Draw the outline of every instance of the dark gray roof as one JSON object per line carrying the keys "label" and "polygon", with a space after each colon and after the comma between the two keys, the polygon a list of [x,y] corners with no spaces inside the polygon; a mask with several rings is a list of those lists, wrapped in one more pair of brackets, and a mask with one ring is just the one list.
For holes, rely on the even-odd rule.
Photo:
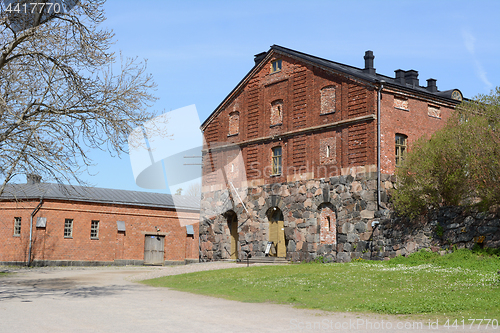
{"label": "dark gray roof", "polygon": [[2,200],[52,199],[53,200],[76,201],[110,204],[128,205],[149,207],[179,209],[192,210],[199,210],[199,197],[187,196],[174,196],[167,194],[122,190],[57,184],[53,183],[37,183],[33,184],[8,184],[0,198]]}
{"label": "dark gray roof", "polygon": [[457,101],[451,99],[451,89],[449,94],[444,94],[441,92],[431,92],[424,87],[419,85],[414,85],[410,83],[401,83],[393,77],[382,75],[377,73],[371,74],[367,72],[363,69],[339,63],[314,56],[276,45],[272,45],[270,50],[302,59],[306,61],[324,68],[335,70],[369,82],[376,83],[380,82],[382,80],[387,84],[393,85],[403,89],[416,91],[435,97],[445,98],[453,102],[458,103]]}
{"label": "dark gray roof", "polygon": [[364,81],[370,83],[375,84],[379,83],[383,80],[385,86],[390,86],[405,90],[412,92],[417,92],[432,98],[444,100],[448,102],[459,103],[459,101],[451,99],[451,90],[444,92],[437,91],[433,93],[424,87],[410,83],[402,83],[395,78],[379,74],[375,72],[373,74],[363,69],[343,64],[297,51],[277,45],[272,45],[269,51],[261,53],[255,56],[259,59],[256,64],[210,115],[201,125],[202,130],[210,121],[213,117],[222,107],[233,93],[238,90],[245,81],[252,73],[271,52],[274,52],[288,56],[297,58],[326,70],[333,70]]}

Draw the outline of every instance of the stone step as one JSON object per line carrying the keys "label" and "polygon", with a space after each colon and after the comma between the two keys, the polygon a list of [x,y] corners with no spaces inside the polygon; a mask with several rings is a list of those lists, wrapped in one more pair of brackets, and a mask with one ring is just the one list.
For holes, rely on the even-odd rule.
{"label": "stone step", "polygon": [[[253,263],[260,263],[279,264],[286,264],[290,262],[285,258],[271,257],[253,257],[248,260],[248,263],[252,264]],[[246,264],[247,262],[246,258],[243,260],[237,262],[241,264]]]}

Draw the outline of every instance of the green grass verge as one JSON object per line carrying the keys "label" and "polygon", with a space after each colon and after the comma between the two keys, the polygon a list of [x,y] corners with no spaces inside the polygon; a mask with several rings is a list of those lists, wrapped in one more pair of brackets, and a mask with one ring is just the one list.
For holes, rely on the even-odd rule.
{"label": "green grass verge", "polygon": [[427,315],[431,314],[448,318],[492,318],[500,319],[500,283],[499,279],[500,259],[495,255],[482,255],[466,250],[460,250],[444,256],[429,252],[418,252],[406,258],[400,257],[384,262],[361,261],[344,264],[321,264],[315,263],[290,265],[246,267],[213,271],[209,271],[165,277],[143,281],[149,285],[246,302],[267,302],[291,304],[297,307],[335,311],[370,312],[388,314]]}

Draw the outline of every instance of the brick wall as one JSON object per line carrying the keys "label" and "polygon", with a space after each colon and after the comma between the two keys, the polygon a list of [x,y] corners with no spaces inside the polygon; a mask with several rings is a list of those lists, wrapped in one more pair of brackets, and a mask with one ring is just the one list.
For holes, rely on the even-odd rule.
{"label": "brick wall", "polygon": [[[344,76],[334,74],[285,56],[275,56],[254,73],[247,83],[226,102],[216,117],[209,122],[204,132],[207,143],[222,142],[240,145],[245,162],[248,180],[255,185],[285,182],[300,179],[319,178],[340,175],[342,168],[376,164],[376,124],[374,117],[376,111],[376,90]],[[271,149],[277,146],[282,146],[283,162],[283,173],[279,176],[270,177]],[[219,156],[204,157],[204,175],[223,166],[225,159],[223,153],[211,154]],[[205,189],[224,183],[223,175],[212,175],[204,178]],[[271,73],[271,62],[278,58],[282,60],[282,71]],[[337,126],[326,129],[317,129],[316,127],[344,121]],[[345,122],[352,118],[371,116],[373,117],[359,121]],[[234,112],[239,112],[239,125],[234,124]],[[326,157],[328,148],[331,156]],[[235,127],[239,129],[236,135]]]}
{"label": "brick wall", "polygon": [[[144,240],[147,234],[165,236],[164,261],[171,261],[198,260],[198,223],[194,224],[194,238],[186,235],[186,228],[180,226],[176,214],[181,214],[198,222],[198,214],[190,212],[176,212],[172,210],[130,206],[67,202],[59,201],[45,201],[33,219],[32,261],[88,261],[113,262],[117,260],[133,260],[140,261],[144,260]],[[0,262],[25,262],[28,257],[30,214],[39,202],[31,201],[24,202],[0,202]],[[65,219],[73,219],[73,229],[72,238],[64,238],[64,225]],[[99,239],[90,239],[91,220],[99,221]],[[22,217],[21,236],[14,236],[14,217]],[[45,228],[35,228],[37,217],[45,217],[47,221]],[[117,227],[117,221],[125,221],[126,232],[118,232]]]}
{"label": "brick wall", "polygon": [[419,138],[424,135],[430,136],[430,134],[443,127],[453,110],[453,106],[445,103],[427,99],[418,96],[406,95],[393,91],[382,92],[381,109],[381,173],[393,174],[395,169],[395,134],[405,134],[408,138],[408,143],[410,150],[412,144]]}

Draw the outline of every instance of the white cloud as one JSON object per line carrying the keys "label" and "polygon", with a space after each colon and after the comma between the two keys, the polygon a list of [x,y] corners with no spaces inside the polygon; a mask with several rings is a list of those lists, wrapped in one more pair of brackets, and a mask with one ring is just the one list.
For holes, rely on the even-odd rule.
{"label": "white cloud", "polygon": [[462,34],[466,48],[473,56],[475,52],[475,46],[474,46],[476,38],[468,31],[463,29]]}
{"label": "white cloud", "polygon": [[479,61],[475,60],[476,73],[483,82],[487,87],[489,89],[493,88],[491,83],[488,79],[486,73],[486,72],[483,67]]}
{"label": "white cloud", "polygon": [[472,55],[474,62],[475,72],[478,77],[485,85],[487,89],[491,89],[492,85],[488,78],[487,79],[487,74],[481,63],[477,58],[475,54],[475,43],[476,39],[470,31],[463,29],[462,34],[464,44],[468,52]]}

